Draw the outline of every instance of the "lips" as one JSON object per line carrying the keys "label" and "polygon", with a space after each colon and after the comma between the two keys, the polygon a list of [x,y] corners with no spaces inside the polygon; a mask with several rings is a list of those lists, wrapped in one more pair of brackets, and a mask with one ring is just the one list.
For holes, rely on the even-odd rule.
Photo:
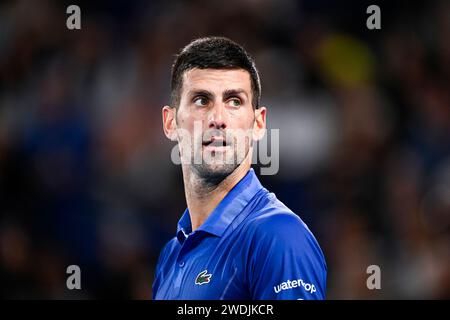
{"label": "lips", "polygon": [[224,138],[213,137],[209,140],[207,140],[202,142],[203,146],[220,147],[224,147],[228,145],[226,141],[226,140],[222,139]]}

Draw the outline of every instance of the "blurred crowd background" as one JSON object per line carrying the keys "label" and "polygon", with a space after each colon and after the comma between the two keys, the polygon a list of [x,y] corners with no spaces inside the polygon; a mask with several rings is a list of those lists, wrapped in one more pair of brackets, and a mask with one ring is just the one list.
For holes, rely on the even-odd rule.
{"label": "blurred crowd background", "polygon": [[[240,43],[254,56],[262,79],[262,103],[268,107],[268,127],[280,129],[280,170],[275,176],[260,176],[261,182],[308,224],[322,246],[328,265],[328,299],[423,299],[450,298],[450,5],[449,1],[425,1],[418,5],[407,1],[363,2],[317,0],[165,1],[1,1],[0,8],[0,287],[2,298],[60,299],[83,298],[150,299],[154,268],[161,248],[176,233],[176,224],[186,206],[180,166],[173,165],[169,156],[174,145],[162,133],[161,107],[169,102],[170,68],[175,54],[194,38],[210,35],[226,36]],[[66,7],[73,3],[81,7],[81,30],[66,29]],[[80,266],[82,290],[66,289],[66,267],[73,264]],[[381,9],[381,30],[369,30],[366,26],[368,4],[378,4]],[[367,290],[367,266],[378,265],[381,270],[381,290]]]}

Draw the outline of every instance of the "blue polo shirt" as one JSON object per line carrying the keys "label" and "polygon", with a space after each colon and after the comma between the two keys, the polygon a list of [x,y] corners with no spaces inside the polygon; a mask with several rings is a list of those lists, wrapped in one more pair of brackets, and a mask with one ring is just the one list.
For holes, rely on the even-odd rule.
{"label": "blue polo shirt", "polygon": [[303,221],[261,185],[253,170],[251,168],[246,175],[224,198],[200,227],[192,233],[189,211],[185,211],[178,224],[176,237],[169,241],[162,251],[157,264],[153,286],[153,299],[217,300],[228,299],[234,300],[289,299],[324,299],[326,292],[326,280],[327,268],[323,254],[315,238]]}

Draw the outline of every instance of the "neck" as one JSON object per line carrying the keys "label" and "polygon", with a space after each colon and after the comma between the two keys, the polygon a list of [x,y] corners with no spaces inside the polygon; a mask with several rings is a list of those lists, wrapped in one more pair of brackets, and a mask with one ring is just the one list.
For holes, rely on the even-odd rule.
{"label": "neck", "polygon": [[183,175],[185,190],[186,201],[189,210],[192,227],[192,231],[194,231],[201,226],[211,213],[229,192],[247,173],[250,168],[250,163],[246,159],[229,175],[226,178],[216,185],[211,185],[206,183],[199,177],[188,167],[183,166]]}

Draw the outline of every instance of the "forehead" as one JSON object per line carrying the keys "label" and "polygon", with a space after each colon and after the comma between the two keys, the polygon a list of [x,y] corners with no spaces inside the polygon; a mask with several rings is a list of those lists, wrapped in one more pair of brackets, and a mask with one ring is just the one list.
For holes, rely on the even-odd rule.
{"label": "forehead", "polygon": [[233,89],[242,89],[251,94],[251,80],[249,72],[243,69],[201,69],[195,68],[187,71],[183,74],[183,88],[182,92],[185,93],[194,90],[200,89],[214,91],[223,91]]}

